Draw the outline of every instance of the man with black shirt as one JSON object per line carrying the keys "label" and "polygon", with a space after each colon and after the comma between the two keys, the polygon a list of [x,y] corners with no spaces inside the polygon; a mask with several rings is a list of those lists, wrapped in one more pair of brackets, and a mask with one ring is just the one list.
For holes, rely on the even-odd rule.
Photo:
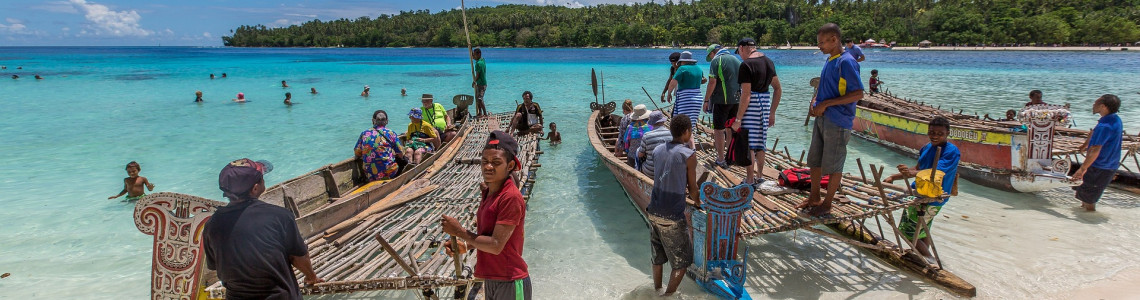
{"label": "man with black shirt", "polygon": [[543,129],[543,112],[538,103],[533,102],[533,93],[529,91],[525,91],[522,95],[524,102],[516,107],[515,115],[511,121],[511,125],[508,131],[516,131],[520,135],[531,133],[541,134]]}
{"label": "man with black shirt", "polygon": [[315,284],[323,281],[314,273],[304,240],[300,234],[292,213],[285,208],[263,202],[257,199],[265,190],[263,174],[272,171],[272,165],[265,161],[253,161],[247,158],[232,161],[219,174],[219,186],[230,203],[218,209],[204,227],[203,238],[207,268],[217,271],[218,277],[226,289],[227,299],[302,299],[297,280],[291,267],[295,267],[304,274],[306,284]]}
{"label": "man with black shirt", "polygon": [[[740,84],[740,90],[741,100],[745,99],[743,95],[751,95],[748,101],[740,101],[736,117],[741,122],[734,122],[731,128],[735,131],[744,128],[748,130],[748,144],[754,158],[752,166],[746,166],[747,176],[745,183],[752,184],[759,184],[763,182],[762,178],[765,159],[767,129],[774,124],[774,118],[782,93],[782,89],[775,70],[774,62],[756,49],[756,42],[751,38],[744,38],[738,44],[738,52],[744,59],[740,66],[737,77]],[[772,86],[772,93],[768,90]]]}

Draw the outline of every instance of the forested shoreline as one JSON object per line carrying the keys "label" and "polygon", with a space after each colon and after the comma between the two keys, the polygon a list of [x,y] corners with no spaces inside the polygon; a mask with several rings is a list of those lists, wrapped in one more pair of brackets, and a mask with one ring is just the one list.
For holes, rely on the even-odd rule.
{"label": "forested shoreline", "polygon": [[[814,44],[817,28],[831,21],[841,26],[846,37],[913,45],[925,39],[937,44],[980,45],[1095,45],[1135,43],[1140,40],[1140,0],[924,0],[754,1],[704,0],[690,3],[650,3],[627,5],[602,5],[578,8],[555,6],[505,5],[467,9],[472,44],[479,46],[518,47],[666,46],[705,45],[711,42],[732,43],[742,37],[754,37],[762,45]],[[402,12],[398,14],[329,21],[313,20],[299,25],[277,28],[243,25],[222,38],[225,46],[246,47],[454,47],[466,46],[460,9],[432,12],[425,10]]]}

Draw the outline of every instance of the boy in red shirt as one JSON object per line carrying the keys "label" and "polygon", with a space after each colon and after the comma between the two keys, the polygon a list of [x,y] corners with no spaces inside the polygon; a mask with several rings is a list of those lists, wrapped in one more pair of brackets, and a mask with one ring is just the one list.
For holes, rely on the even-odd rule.
{"label": "boy in red shirt", "polygon": [[[477,213],[476,232],[469,231],[460,224],[458,220],[450,216],[442,216],[441,221],[443,231],[457,238],[459,252],[465,252],[469,246],[477,250],[476,263],[474,273],[475,277],[484,279],[485,298],[489,300],[512,299],[531,299],[531,284],[525,261],[521,257],[524,239],[524,227],[526,203],[511,176],[512,172],[519,170],[520,164],[517,158],[518,144],[510,135],[501,131],[495,131],[490,134],[482,154],[482,167],[484,182],[482,186],[482,198]],[[444,246],[451,254],[452,245],[447,241]]]}

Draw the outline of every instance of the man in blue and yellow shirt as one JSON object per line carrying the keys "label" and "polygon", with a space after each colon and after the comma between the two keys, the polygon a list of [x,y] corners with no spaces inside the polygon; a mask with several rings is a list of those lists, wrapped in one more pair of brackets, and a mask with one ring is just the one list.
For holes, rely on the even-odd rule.
{"label": "man in blue and yellow shirt", "polygon": [[[796,207],[809,209],[808,213],[814,216],[827,215],[830,211],[835,194],[841,183],[842,171],[846,156],[846,146],[850,138],[857,102],[863,98],[863,87],[860,79],[858,62],[842,49],[840,28],[835,23],[829,23],[818,29],[817,38],[818,48],[829,56],[821,73],[817,96],[813,101],[810,115],[816,117],[807,162],[811,172],[811,188],[808,200]],[[826,172],[832,178],[829,182],[826,195],[821,200],[821,187],[819,183]]]}

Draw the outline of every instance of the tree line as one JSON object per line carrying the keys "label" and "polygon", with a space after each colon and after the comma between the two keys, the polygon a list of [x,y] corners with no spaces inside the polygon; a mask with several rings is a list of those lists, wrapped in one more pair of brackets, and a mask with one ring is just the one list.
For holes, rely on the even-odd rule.
{"label": "tree line", "polygon": [[[1094,45],[1136,43],[1140,40],[1140,0],[743,0],[703,0],[686,3],[665,2],[624,5],[603,5],[575,8],[556,6],[506,5],[468,9],[467,16],[471,42],[477,46],[529,47],[554,47],[629,46],[733,44],[742,37],[752,37],[764,45],[814,44],[817,28],[828,22],[840,24],[846,37],[858,39],[874,38],[881,42],[893,41],[903,45],[913,45],[925,39],[937,44],[978,45]],[[398,14],[328,21],[314,20],[298,25],[277,28],[243,25],[231,31],[232,35],[221,37],[227,47],[465,47],[466,41],[460,9],[433,12],[426,10],[402,11]]]}

